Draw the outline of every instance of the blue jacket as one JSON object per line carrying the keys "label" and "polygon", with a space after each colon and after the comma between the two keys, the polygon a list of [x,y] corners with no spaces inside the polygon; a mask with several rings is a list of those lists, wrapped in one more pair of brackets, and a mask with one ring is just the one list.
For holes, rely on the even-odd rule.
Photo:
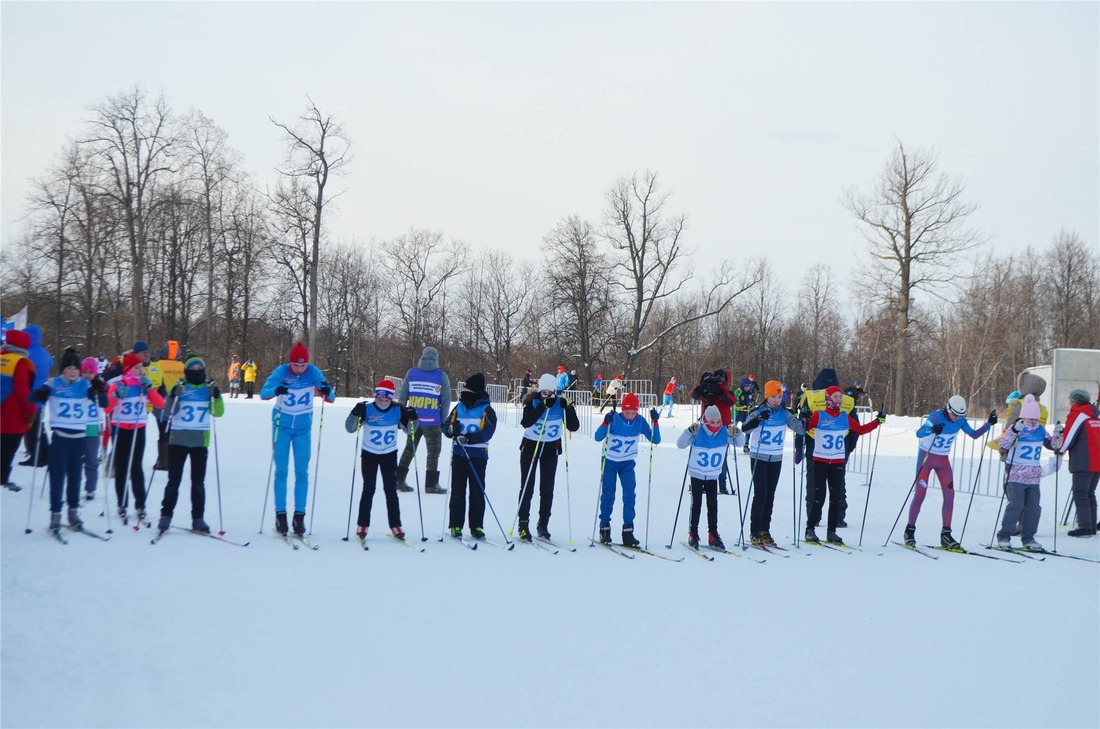
{"label": "blue jacket", "polygon": [[55,360],[42,345],[42,332],[40,327],[32,324],[26,327],[25,332],[31,337],[31,345],[28,351],[28,355],[35,367],[35,380],[32,386],[32,390],[37,388],[46,383]]}

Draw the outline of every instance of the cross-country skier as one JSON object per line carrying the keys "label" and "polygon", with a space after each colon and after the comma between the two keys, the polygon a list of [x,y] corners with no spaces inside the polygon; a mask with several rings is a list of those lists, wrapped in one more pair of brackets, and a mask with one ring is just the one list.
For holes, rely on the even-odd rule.
{"label": "cross-country skier", "polygon": [[723,426],[720,410],[714,404],[705,408],[701,421],[693,423],[681,433],[676,444],[681,449],[690,448],[687,468],[690,479],[691,502],[689,516],[688,544],[693,548],[699,548],[699,524],[704,496],[707,504],[708,534],[708,546],[723,551],[725,546],[718,532],[718,476],[722,472],[730,444],[737,448],[740,432],[736,425]]}
{"label": "cross-country skier", "polygon": [[750,517],[750,532],[752,543],[773,547],[776,543],[770,534],[770,524],[773,512],[774,498],[782,469],[783,447],[787,429],[791,430],[796,436],[805,433],[803,424],[782,407],[783,391],[780,381],[770,380],[764,384],[764,402],[749,414],[742,428],[749,434],[750,471],[753,476],[754,489]]}
{"label": "cross-country skier", "polygon": [[469,493],[469,509],[468,520],[471,536],[476,539],[484,539],[485,481],[489,441],[495,433],[497,418],[486,389],[484,373],[476,372],[467,379],[458,401],[442,428],[443,435],[453,440],[451,467],[451,491],[449,507],[449,528],[451,537],[460,538],[466,517],[467,489]]}
{"label": "cross-country skier", "polygon": [[536,463],[539,471],[539,516],[537,524],[537,536],[549,540],[548,525],[552,509],[558,457],[562,451],[563,431],[576,432],[580,425],[575,409],[566,397],[555,392],[557,380],[548,373],[540,376],[537,391],[529,393],[525,399],[520,425],[525,428],[520,449],[520,465],[521,479],[518,518],[519,538],[526,541],[533,540],[529,524],[531,503],[534,491]]}
{"label": "cross-country skier", "polygon": [[638,417],[639,401],[636,394],[627,392],[622,401],[621,413],[612,412],[607,414],[594,436],[597,442],[605,442],[602,469],[599,524],[601,543],[611,543],[611,532],[610,521],[614,505],[617,479],[622,485],[623,518],[622,545],[635,548],[641,544],[634,535],[633,523],[635,515],[636,487],[635,463],[640,437],[645,437],[655,445],[660,443],[659,414],[654,408],[650,410],[652,429],[645,419]]}

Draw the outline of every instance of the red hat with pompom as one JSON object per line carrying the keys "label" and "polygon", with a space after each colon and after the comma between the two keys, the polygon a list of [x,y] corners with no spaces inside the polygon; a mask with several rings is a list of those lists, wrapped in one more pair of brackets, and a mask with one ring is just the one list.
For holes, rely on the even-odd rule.
{"label": "red hat with pompom", "polygon": [[632,393],[628,393],[623,397],[621,407],[624,412],[628,411],[637,412],[639,409],[639,400],[636,394]]}

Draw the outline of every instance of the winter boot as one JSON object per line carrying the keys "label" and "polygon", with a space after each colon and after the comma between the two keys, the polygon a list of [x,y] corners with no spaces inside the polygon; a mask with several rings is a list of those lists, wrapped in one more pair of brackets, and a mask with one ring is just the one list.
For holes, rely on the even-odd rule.
{"label": "winter boot", "polygon": [[809,527],[805,530],[804,541],[812,543],[820,543],[820,541],[816,534],[814,527]]}
{"label": "winter boot", "polygon": [[193,518],[192,521],[191,530],[197,533],[204,534],[210,534],[211,530],[208,524],[201,518]]}
{"label": "winter boot", "polygon": [[950,549],[961,549],[961,544],[953,538],[950,527],[944,527],[941,531],[941,546]]}
{"label": "winter boot", "polygon": [[305,536],[306,530],[304,520],[305,513],[303,512],[295,511],[293,515],[292,523],[295,536],[300,537]]}
{"label": "winter boot", "polygon": [[844,543],[842,539],[835,530],[827,531],[827,537],[826,542],[834,544],[843,545]]}
{"label": "winter boot", "polygon": [[425,485],[425,493],[430,494],[447,494],[447,489],[439,487],[439,481],[440,471],[429,471],[426,472]]}
{"label": "winter boot", "polygon": [[402,526],[396,526],[391,528],[391,533],[393,537],[399,540],[405,540],[406,536],[401,527]]}
{"label": "winter boot", "polygon": [[694,549],[698,549],[700,541],[699,536],[697,530],[689,530],[687,542],[689,547]]}
{"label": "winter boot", "polygon": [[537,529],[536,533],[539,538],[547,540],[551,539],[551,535],[546,524],[542,522],[538,522]]}
{"label": "winter boot", "polygon": [[915,525],[907,525],[904,532],[904,544],[908,547],[916,547],[915,532]]}
{"label": "winter boot", "polygon": [[14,492],[18,492],[22,490],[22,487],[15,484],[16,483],[8,482],[3,484],[3,487],[8,489]]}
{"label": "winter boot", "polygon": [[1082,537],[1086,538],[1094,536],[1096,533],[1095,529],[1081,527],[1068,531],[1067,535],[1071,537]]}
{"label": "winter boot", "polygon": [[275,527],[277,532],[284,537],[288,535],[288,528],[287,515],[285,511],[280,512],[276,512],[276,525]]}
{"label": "winter boot", "polygon": [[599,541],[604,544],[612,544],[611,534],[611,530],[610,526],[601,526],[599,530]]}
{"label": "winter boot", "polygon": [[68,525],[73,528],[79,530],[83,528],[83,523],[79,515],[79,510],[76,508],[68,508],[67,515]]}
{"label": "winter boot", "polygon": [[50,519],[49,529],[51,532],[58,533],[61,527],[61,513],[59,512],[51,512]]}
{"label": "winter boot", "polygon": [[412,492],[414,489],[408,485],[406,481],[409,470],[407,467],[398,467],[396,470],[396,478],[397,482],[396,487],[397,491],[402,492]]}
{"label": "winter boot", "polygon": [[640,548],[640,543],[634,536],[633,525],[624,525],[622,532],[622,543],[625,547]]}
{"label": "winter boot", "polygon": [[158,521],[157,528],[158,532],[161,533],[165,532],[169,529],[171,522],[171,515],[166,515],[162,514]]}
{"label": "winter boot", "polygon": [[157,461],[154,467],[154,470],[169,471],[170,452],[168,440],[158,441],[157,447],[158,449],[158,456]]}
{"label": "winter boot", "polygon": [[364,525],[357,525],[356,536],[361,540],[366,539],[368,531],[368,527]]}
{"label": "winter boot", "polygon": [[484,540],[486,537],[483,528],[479,527],[471,527],[470,532],[472,538],[476,540]]}
{"label": "winter boot", "polygon": [[532,542],[532,535],[529,529],[529,521],[520,521],[519,524],[519,532],[518,530],[519,539],[528,542]]}
{"label": "winter boot", "polygon": [[713,549],[725,551],[725,545],[717,532],[710,532],[708,536],[708,546]]}

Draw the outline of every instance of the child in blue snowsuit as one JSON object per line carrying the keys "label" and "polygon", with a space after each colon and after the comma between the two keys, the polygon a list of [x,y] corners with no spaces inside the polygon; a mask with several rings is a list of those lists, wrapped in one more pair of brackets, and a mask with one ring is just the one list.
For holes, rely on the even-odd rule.
{"label": "child in blue snowsuit", "polygon": [[622,484],[623,514],[622,545],[629,547],[637,547],[641,544],[633,535],[636,493],[635,460],[637,456],[639,437],[644,436],[655,445],[661,443],[657,409],[651,409],[652,431],[648,422],[638,416],[639,401],[636,394],[628,393],[622,399],[622,409],[620,413],[611,412],[606,415],[602,425],[595,431],[595,441],[600,442],[606,440],[602,467],[600,513],[600,542],[611,544],[610,521],[614,503],[617,477]]}
{"label": "child in blue snowsuit", "polygon": [[335,398],[333,390],[317,367],[309,364],[309,351],[299,342],[289,351],[289,364],[280,365],[269,375],[260,393],[262,400],[279,399],[272,415],[275,475],[274,481],[276,530],[285,537],[288,533],[286,497],[290,450],[293,445],[295,478],[293,528],[296,536],[305,536],[304,518],[307,501],[313,404],[314,394],[319,394],[330,404]]}

